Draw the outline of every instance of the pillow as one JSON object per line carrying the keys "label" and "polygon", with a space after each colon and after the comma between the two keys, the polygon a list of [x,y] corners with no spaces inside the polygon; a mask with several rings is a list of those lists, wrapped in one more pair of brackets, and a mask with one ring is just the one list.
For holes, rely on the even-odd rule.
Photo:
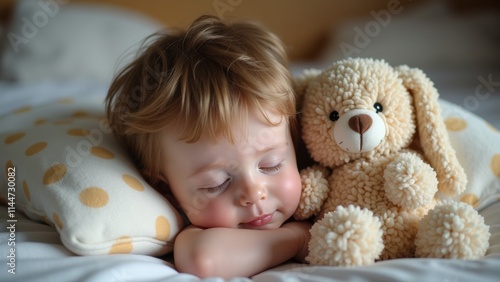
{"label": "pillow", "polygon": [[105,119],[102,98],[97,97],[92,99],[86,98],[61,99],[35,108],[26,107],[0,118],[0,163],[5,169],[0,178],[0,196],[7,206],[13,206],[33,219],[47,222],[58,230],[63,244],[74,253],[81,255],[95,255],[121,253],[127,253],[151,255],[164,255],[172,250],[174,238],[184,225],[181,215],[169,202],[143,179],[126,153],[115,139]]}
{"label": "pillow", "polygon": [[458,200],[468,203],[477,209],[481,209],[495,202],[500,201],[500,131],[478,116],[454,104],[441,99],[442,114],[450,139],[451,144],[456,152],[458,160],[464,169],[468,181],[465,192],[457,197]]}
{"label": "pillow", "polygon": [[3,52],[0,58],[0,79],[26,83],[43,80],[86,80],[110,83],[115,72],[120,69],[133,58],[143,40],[148,36],[160,30],[163,26],[147,17],[134,12],[115,7],[95,4],[75,4],[68,1],[42,1],[20,0],[16,2],[11,22],[8,28],[4,31]]}

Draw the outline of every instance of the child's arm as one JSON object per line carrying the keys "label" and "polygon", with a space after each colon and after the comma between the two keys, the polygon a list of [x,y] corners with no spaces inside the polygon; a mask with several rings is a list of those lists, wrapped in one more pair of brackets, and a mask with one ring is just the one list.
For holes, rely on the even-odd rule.
{"label": "child's arm", "polygon": [[202,277],[208,277],[212,276],[227,278],[238,276],[251,276],[295,257],[303,261],[308,252],[309,230],[311,226],[308,222],[290,222],[277,229],[265,230],[218,228],[203,229],[193,226],[188,227],[177,236],[174,246],[174,253],[175,265],[180,272],[186,272]]}

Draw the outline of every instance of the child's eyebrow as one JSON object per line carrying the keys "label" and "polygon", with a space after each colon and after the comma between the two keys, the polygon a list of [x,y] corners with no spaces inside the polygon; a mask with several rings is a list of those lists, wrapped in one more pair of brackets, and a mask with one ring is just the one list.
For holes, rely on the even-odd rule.
{"label": "child's eyebrow", "polygon": [[207,165],[202,165],[196,169],[195,170],[189,177],[190,178],[191,178],[209,171],[215,170],[219,170],[224,168],[228,166],[228,164],[227,163],[215,162]]}
{"label": "child's eyebrow", "polygon": [[263,149],[259,151],[256,148],[255,156],[260,156],[266,154],[267,152],[286,147],[288,147],[288,142],[281,142],[283,143],[278,143],[271,146]]}

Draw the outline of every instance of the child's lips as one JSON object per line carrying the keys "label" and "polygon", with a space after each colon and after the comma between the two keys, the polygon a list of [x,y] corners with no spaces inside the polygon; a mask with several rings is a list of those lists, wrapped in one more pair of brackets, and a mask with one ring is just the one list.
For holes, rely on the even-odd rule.
{"label": "child's lips", "polygon": [[269,213],[271,214],[266,214],[258,217],[248,222],[244,223],[245,226],[252,227],[260,227],[265,225],[271,221],[274,213]]}

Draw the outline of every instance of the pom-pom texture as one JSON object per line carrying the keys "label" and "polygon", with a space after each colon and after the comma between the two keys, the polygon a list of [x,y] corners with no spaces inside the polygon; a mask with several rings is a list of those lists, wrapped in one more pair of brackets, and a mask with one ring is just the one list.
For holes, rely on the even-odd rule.
{"label": "pom-pom texture", "polygon": [[429,212],[422,220],[422,226],[417,233],[415,244],[416,246],[416,256],[421,257],[451,258],[472,259],[476,259],[484,256],[489,245],[489,227],[485,225],[483,217],[479,215],[477,211],[467,204],[462,202],[447,202],[445,204],[439,205]]}
{"label": "pom-pom texture", "polygon": [[[426,205],[431,202],[437,190],[437,181],[435,171],[427,164],[422,161],[422,159],[414,157],[409,153],[403,153],[387,166],[384,172],[385,188],[386,196],[393,204],[410,209],[415,209]],[[424,167],[427,169],[422,169]]]}
{"label": "pom-pom texture", "polygon": [[325,172],[314,168],[306,168],[301,171],[302,192],[300,201],[299,206],[294,215],[294,218],[299,220],[306,219],[312,216],[317,214],[321,208],[324,200],[328,194],[328,183],[325,177]]}
{"label": "pom-pom texture", "polygon": [[383,248],[381,224],[378,218],[374,217],[371,211],[350,205],[346,208],[338,206],[335,211],[327,214],[319,221],[315,223],[311,229],[311,236],[316,239],[309,242],[309,255],[305,258],[310,263],[316,265],[349,266],[366,265],[378,258]]}

